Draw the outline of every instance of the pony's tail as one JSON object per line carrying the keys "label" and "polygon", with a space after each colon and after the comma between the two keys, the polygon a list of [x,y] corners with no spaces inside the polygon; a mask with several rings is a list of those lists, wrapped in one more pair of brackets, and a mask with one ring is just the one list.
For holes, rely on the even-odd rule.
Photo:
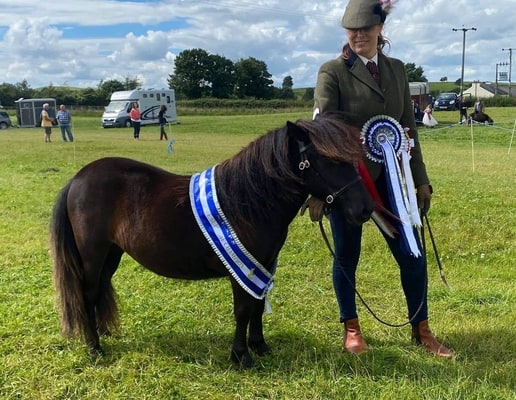
{"label": "pony's tail", "polygon": [[84,334],[88,326],[88,319],[84,301],[83,280],[83,270],[81,258],[75,240],[67,209],[67,199],[71,181],[61,191],[54,206],[50,226],[50,247],[54,262],[53,267],[53,275],[54,283],[57,294],[57,300],[61,315],[61,329],[66,336],[74,336]]}

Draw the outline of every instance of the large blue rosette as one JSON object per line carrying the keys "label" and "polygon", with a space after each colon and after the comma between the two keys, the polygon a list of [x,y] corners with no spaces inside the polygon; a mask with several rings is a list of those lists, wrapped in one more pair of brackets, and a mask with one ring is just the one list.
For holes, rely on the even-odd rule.
{"label": "large blue rosette", "polygon": [[361,132],[361,138],[367,158],[375,162],[384,163],[384,156],[382,148],[382,143],[389,142],[392,146],[397,156],[401,156],[401,151],[409,151],[409,139],[400,123],[390,116],[382,115],[378,115],[369,119],[363,126]]}
{"label": "large blue rosette", "polygon": [[401,235],[403,251],[416,257],[422,256],[415,234],[414,227],[421,226],[421,221],[418,212],[416,194],[409,161],[412,141],[398,121],[391,117],[384,115],[379,115],[371,118],[364,125],[361,131],[362,142],[367,158],[373,161],[384,165],[386,179],[389,198],[389,204],[392,211],[399,219],[399,231]]}

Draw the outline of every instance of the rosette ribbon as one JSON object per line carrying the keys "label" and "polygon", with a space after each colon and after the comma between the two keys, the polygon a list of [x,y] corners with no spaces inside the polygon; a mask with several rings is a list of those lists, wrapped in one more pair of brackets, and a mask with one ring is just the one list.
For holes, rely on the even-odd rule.
{"label": "rosette ribbon", "polygon": [[[365,123],[362,129],[361,136],[366,155],[370,160],[384,164],[390,206],[395,216],[395,220],[399,226],[398,233],[401,235],[403,250],[415,257],[420,257],[421,253],[415,235],[415,227],[421,227],[421,221],[418,210],[415,187],[410,166],[410,149],[412,142],[405,131],[397,121],[390,116],[380,115],[372,118]],[[387,235],[392,236],[393,231],[389,227],[387,220],[380,215],[373,213],[373,219]]]}

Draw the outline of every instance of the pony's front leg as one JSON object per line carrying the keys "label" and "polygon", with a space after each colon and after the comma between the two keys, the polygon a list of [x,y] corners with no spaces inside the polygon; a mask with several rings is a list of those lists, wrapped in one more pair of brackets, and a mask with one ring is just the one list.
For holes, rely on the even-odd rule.
{"label": "pony's front leg", "polygon": [[263,316],[264,310],[265,300],[256,300],[256,304],[253,308],[249,325],[249,334],[248,345],[250,349],[260,356],[270,354],[270,349],[265,340],[263,332]]}
{"label": "pony's front leg", "polygon": [[256,300],[248,294],[232,279],[231,280],[233,291],[234,311],[234,315],[236,323],[235,333],[232,347],[231,356],[232,361],[247,369],[254,366],[254,362],[249,351],[247,343],[247,330],[251,316],[251,312],[253,308],[253,304]]}

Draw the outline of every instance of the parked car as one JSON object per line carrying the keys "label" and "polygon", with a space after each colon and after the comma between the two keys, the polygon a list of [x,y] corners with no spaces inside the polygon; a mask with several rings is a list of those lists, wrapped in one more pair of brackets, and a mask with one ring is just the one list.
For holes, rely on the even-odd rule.
{"label": "parked car", "polygon": [[458,94],[454,93],[440,93],[434,103],[434,110],[459,110],[459,103],[460,103]]}
{"label": "parked car", "polygon": [[12,126],[12,124],[9,116],[7,112],[4,111],[0,111],[0,129],[6,129]]}

